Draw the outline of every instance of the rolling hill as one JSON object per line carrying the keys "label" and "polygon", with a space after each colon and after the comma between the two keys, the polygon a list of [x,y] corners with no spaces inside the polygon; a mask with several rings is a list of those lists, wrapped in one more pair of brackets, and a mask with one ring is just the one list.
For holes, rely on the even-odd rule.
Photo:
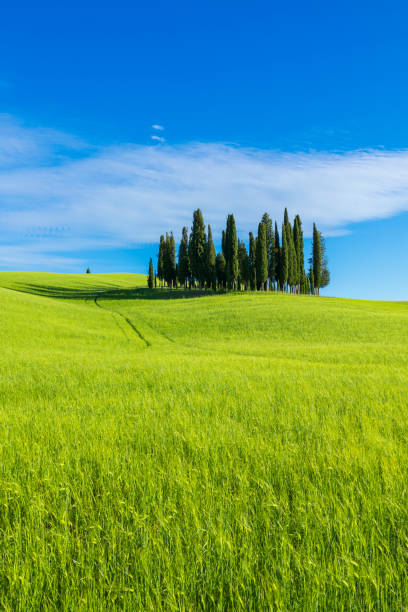
{"label": "rolling hill", "polygon": [[0,605],[6,609],[231,609],[402,609],[408,605],[408,520],[406,483],[408,474],[408,303],[374,302],[263,293],[209,295],[146,288],[146,276],[133,274],[75,275],[0,272],[0,541]]}

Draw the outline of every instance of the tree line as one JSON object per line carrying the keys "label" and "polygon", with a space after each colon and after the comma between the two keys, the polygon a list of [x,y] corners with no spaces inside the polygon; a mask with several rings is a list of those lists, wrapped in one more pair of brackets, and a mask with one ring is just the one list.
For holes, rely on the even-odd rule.
{"label": "tree line", "polygon": [[177,256],[175,240],[172,232],[160,236],[156,273],[150,258],[148,284],[150,288],[166,285],[171,288],[181,287],[220,290],[284,291],[290,293],[319,295],[320,289],[328,285],[330,281],[330,275],[327,264],[325,239],[313,223],[312,253],[308,261],[308,269],[305,271],[303,232],[300,216],[296,215],[292,225],[286,208],[280,234],[277,222],[273,223],[268,213],[264,214],[258,226],[257,237],[249,231],[248,251],[244,241],[238,238],[233,213],[227,216],[226,228],[222,232],[222,250],[217,254],[215,249],[210,225],[206,228],[201,210],[197,208],[193,214],[193,222],[190,234],[184,226]]}

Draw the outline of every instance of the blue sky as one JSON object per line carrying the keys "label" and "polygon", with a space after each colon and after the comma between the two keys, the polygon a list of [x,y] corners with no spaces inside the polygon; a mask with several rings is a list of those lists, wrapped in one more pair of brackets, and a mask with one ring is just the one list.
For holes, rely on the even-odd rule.
{"label": "blue sky", "polygon": [[93,271],[145,271],[147,258],[158,251],[155,242],[161,232],[191,224],[191,211],[199,205],[218,236],[228,212],[234,212],[242,238],[255,228],[264,209],[280,221],[285,205],[292,216],[300,212],[307,234],[314,219],[326,235],[332,280],[325,294],[365,298],[408,299],[406,283],[408,220],[408,104],[407,53],[408,7],[404,2],[145,2],[85,2],[6,3],[0,24],[0,269],[83,271],[89,264]]}

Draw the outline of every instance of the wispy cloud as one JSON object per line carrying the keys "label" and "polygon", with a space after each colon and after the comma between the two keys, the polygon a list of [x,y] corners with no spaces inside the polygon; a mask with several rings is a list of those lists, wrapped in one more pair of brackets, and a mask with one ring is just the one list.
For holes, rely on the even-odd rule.
{"label": "wispy cloud", "polygon": [[[192,209],[202,208],[206,222],[211,223],[216,233],[224,226],[226,214],[234,211],[240,235],[246,238],[248,230],[255,230],[258,220],[265,210],[280,221],[285,205],[291,216],[300,213],[307,234],[314,219],[326,234],[336,234],[346,231],[355,222],[392,216],[408,209],[408,151],[356,151],[342,154],[320,153],[282,153],[215,143],[192,143],[179,146],[120,146],[95,149],[70,136],[49,130],[26,128],[3,116],[0,127],[0,243],[9,245],[0,250],[0,267],[10,259],[30,263],[52,254],[56,260],[83,250],[156,242],[160,234],[171,228],[178,234],[183,225],[191,226]],[[38,228],[70,228],[60,232],[38,232]]]}
{"label": "wispy cloud", "polygon": [[152,134],[151,139],[158,142],[163,143],[165,142],[165,138],[157,136],[158,135],[153,135]]}
{"label": "wispy cloud", "polygon": [[152,127],[152,129],[159,131],[163,131],[164,129],[165,128],[161,125],[157,124],[153,124]]}

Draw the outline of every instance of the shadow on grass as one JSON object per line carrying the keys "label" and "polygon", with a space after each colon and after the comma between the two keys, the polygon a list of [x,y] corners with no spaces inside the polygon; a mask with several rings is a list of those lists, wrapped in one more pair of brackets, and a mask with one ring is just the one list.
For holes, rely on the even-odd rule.
{"label": "shadow on grass", "polygon": [[97,299],[112,300],[129,300],[133,299],[152,300],[187,299],[215,295],[215,291],[194,289],[193,290],[160,288],[151,289],[138,287],[132,288],[120,288],[120,287],[109,289],[102,287],[67,288],[55,286],[42,286],[34,284],[22,284],[14,287],[15,290],[23,292],[51,298],[77,300],[93,300]]}

